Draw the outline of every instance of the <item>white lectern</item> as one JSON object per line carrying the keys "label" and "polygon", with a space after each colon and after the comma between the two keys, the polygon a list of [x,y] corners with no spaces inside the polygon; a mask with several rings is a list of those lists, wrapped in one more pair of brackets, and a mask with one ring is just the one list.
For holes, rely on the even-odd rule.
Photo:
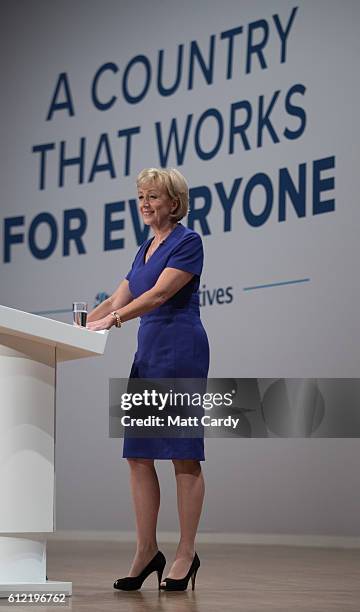
{"label": "white lectern", "polygon": [[58,362],[103,354],[109,332],[95,332],[0,305],[0,597],[7,597],[12,593],[72,593],[72,582],[52,582],[46,580],[46,534],[55,531],[55,429],[56,367]]}

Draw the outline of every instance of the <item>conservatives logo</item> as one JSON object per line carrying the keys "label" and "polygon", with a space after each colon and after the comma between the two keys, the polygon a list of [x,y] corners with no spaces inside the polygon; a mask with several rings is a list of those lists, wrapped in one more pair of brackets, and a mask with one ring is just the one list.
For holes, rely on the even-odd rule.
{"label": "conservatives logo", "polygon": [[102,291],[101,291],[96,294],[94,303],[93,308],[94,308],[104,301],[110,297],[106,292]]}

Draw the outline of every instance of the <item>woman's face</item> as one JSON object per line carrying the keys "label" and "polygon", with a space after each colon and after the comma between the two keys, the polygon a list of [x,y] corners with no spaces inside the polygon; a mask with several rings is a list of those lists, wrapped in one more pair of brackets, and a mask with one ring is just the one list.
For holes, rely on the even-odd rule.
{"label": "woman's face", "polygon": [[145,224],[156,227],[161,227],[168,224],[170,212],[176,207],[176,204],[171,200],[165,187],[160,183],[156,181],[152,181],[152,182],[145,184],[138,188],[138,196],[141,213]]}

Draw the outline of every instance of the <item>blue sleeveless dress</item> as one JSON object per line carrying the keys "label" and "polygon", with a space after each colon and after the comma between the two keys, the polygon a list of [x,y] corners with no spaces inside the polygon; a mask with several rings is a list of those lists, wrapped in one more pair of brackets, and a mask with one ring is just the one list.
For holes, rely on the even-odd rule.
{"label": "blue sleeveless dress", "polygon": [[[145,263],[145,255],[153,239],[149,239],[142,244],[135,257],[130,271],[126,276],[131,294],[135,298],[153,287],[164,268],[169,267],[186,271],[194,274],[191,280],[171,298],[162,305],[141,316],[138,332],[138,344],[131,369],[130,378],[207,378],[209,366],[209,345],[207,335],[200,318],[199,296],[198,292],[203,263],[203,247],[200,235],[179,223]],[[123,458],[182,459],[190,459],[205,460],[203,437],[189,438],[128,438],[125,431],[123,450]]]}

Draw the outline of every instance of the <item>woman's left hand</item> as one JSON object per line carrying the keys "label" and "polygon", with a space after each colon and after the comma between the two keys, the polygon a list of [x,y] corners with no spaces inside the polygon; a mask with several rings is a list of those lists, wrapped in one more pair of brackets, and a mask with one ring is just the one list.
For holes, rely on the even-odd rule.
{"label": "woman's left hand", "polygon": [[96,321],[90,322],[87,323],[86,328],[92,331],[106,330],[111,328],[114,325],[115,321],[114,317],[111,315],[107,315],[107,316],[100,319]]}

